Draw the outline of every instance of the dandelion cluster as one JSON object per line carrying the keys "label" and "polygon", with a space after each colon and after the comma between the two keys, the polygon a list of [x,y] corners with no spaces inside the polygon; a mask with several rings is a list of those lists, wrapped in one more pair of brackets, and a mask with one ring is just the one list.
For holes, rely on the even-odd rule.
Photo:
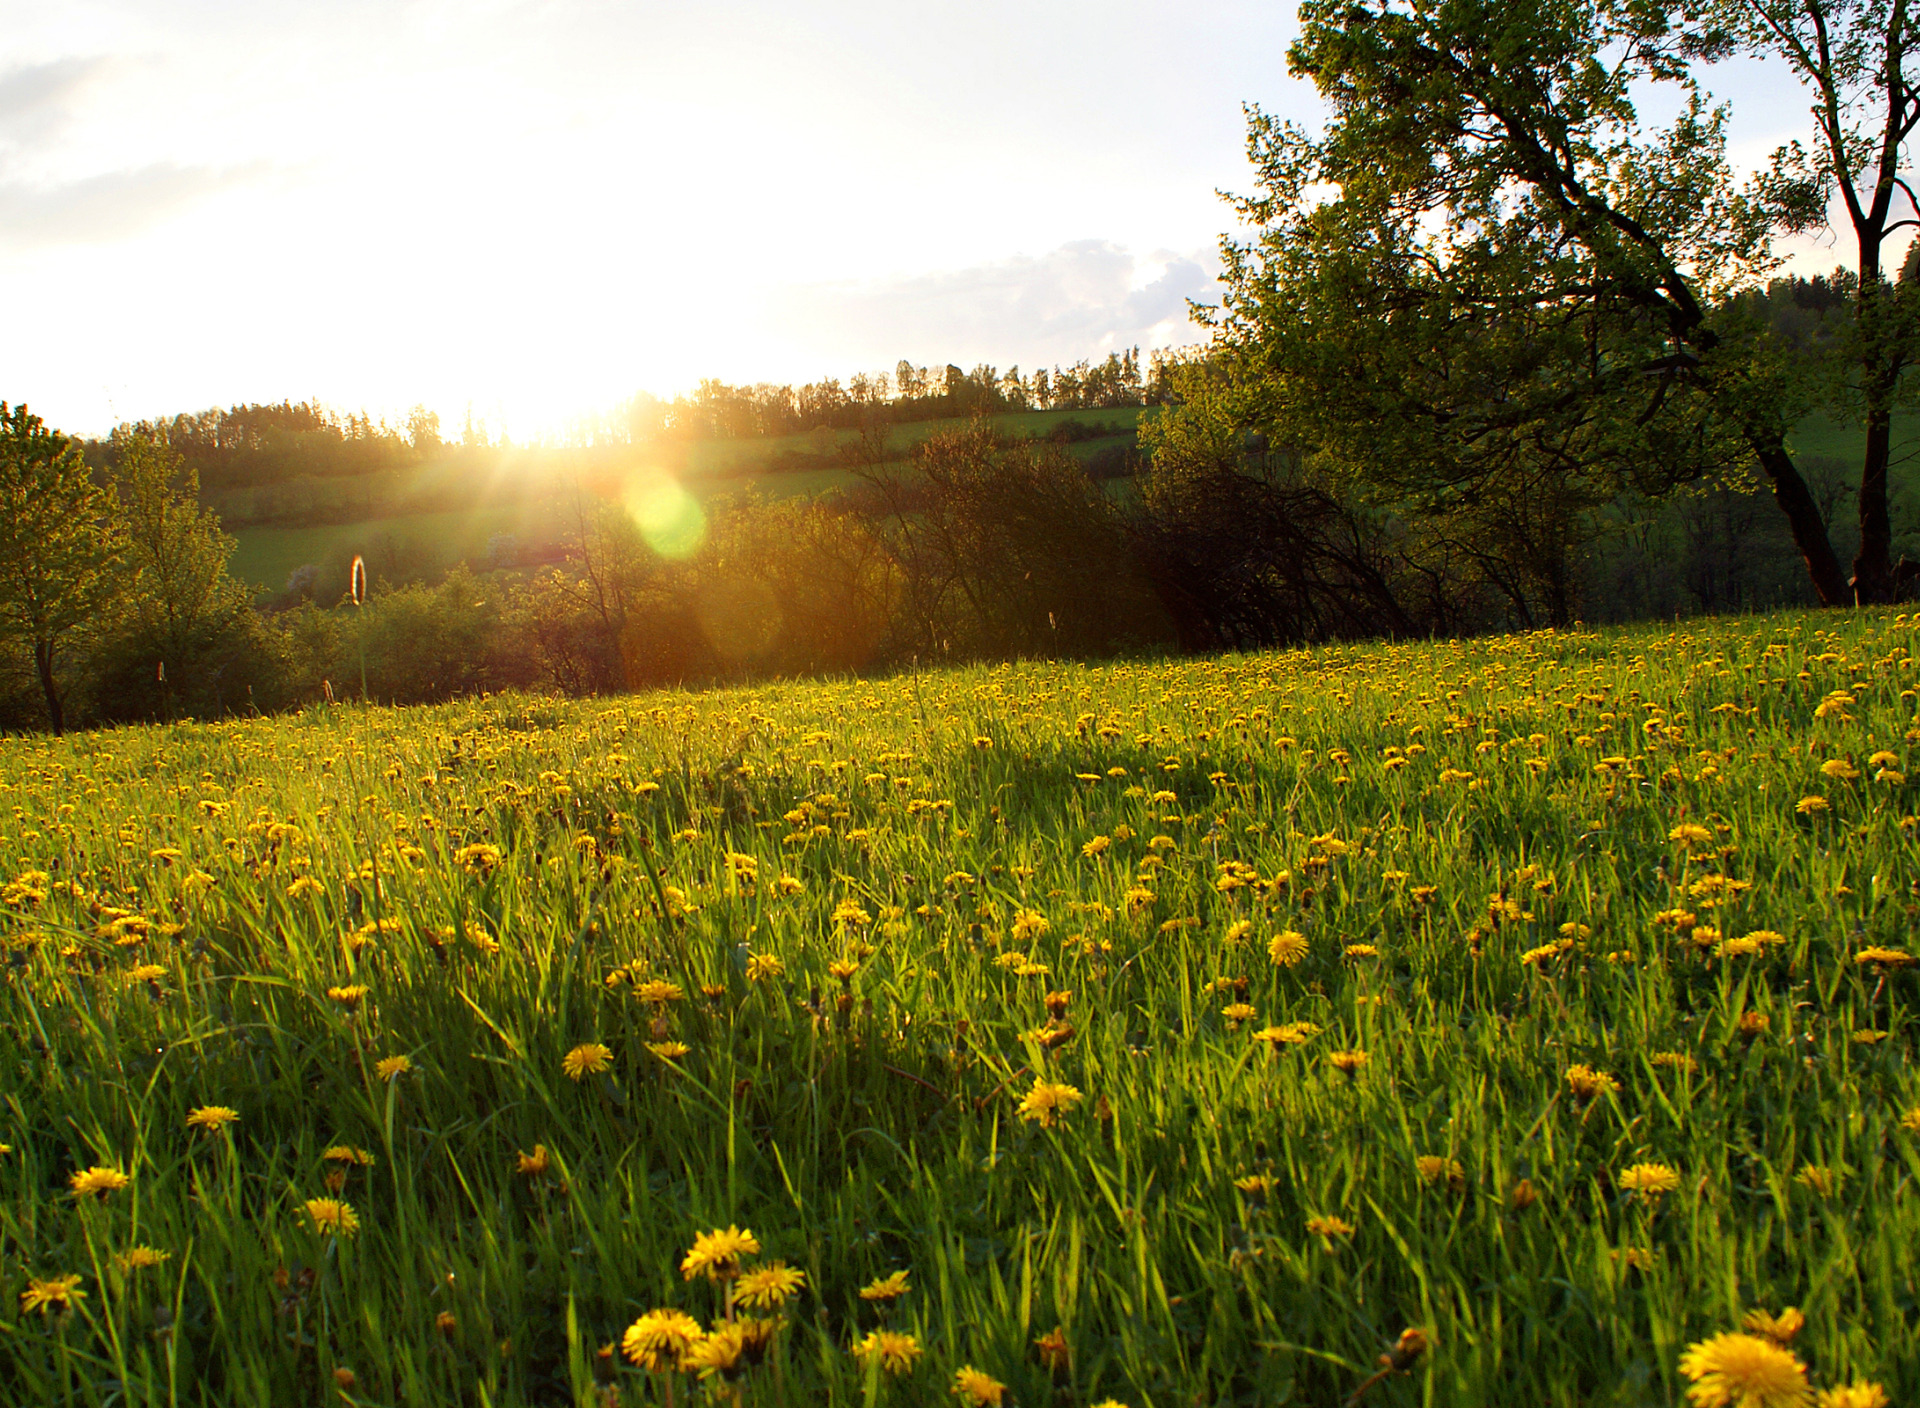
{"label": "dandelion cluster", "polygon": [[[1451,1344],[1500,1363],[1516,1403],[1640,1374],[1647,1346],[1579,1332],[1570,1305],[1669,1326],[1691,1404],[1876,1406],[1916,1375],[1912,1349],[1863,1330],[1920,1222],[1905,1170],[1920,1153],[1912,1003],[1920,993],[1917,619],[1879,611],[1142,662],[1016,665],[567,702],[521,696],[0,743],[0,1002],[19,1057],[0,1076],[0,1196],[13,1208],[12,1287],[39,1356],[19,1382],[90,1381],[127,1357],[123,1319],[218,1382],[281,1383],[278,1354],[372,1402],[484,1383],[492,1402],[535,1402],[562,1370],[601,1402],[818,1401],[853,1389],[895,1402],[1188,1401],[1260,1379],[1265,1344],[1298,1342],[1296,1394],[1347,1402],[1376,1362],[1452,1393]],[[1408,1268],[1443,1264],[1514,1301],[1463,1328]],[[1303,1330],[1265,1321],[1305,1276],[1343,1278],[1341,1304]],[[205,1307],[212,1292],[267,1311],[275,1335],[228,1335]],[[1734,1319],[1708,1294],[1730,1264],[1770,1307]],[[1849,1257],[1808,1263],[1834,1226],[1852,1229]],[[1378,1336],[1420,1318],[1421,1351]]]}

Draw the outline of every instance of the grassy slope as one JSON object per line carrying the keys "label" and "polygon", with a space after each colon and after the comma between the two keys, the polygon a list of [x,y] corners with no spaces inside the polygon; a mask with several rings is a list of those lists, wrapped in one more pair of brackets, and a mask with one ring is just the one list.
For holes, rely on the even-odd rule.
{"label": "grassy slope", "polygon": [[[548,498],[535,498],[517,502],[491,502],[471,510],[384,514],[353,522],[298,527],[258,526],[239,529],[232,570],[239,579],[269,590],[282,589],[291,571],[305,563],[325,563],[338,554],[361,551],[382,534],[428,546],[442,563],[483,560],[488,540],[496,533],[512,533],[526,546],[551,540],[558,532],[558,507]],[[662,468],[679,477],[698,498],[753,492],[772,497],[819,493],[853,482],[844,469],[771,469],[784,456],[820,456],[857,437],[850,432],[815,433],[762,440],[719,440],[666,445],[634,459],[631,469]],[[1084,458],[1109,445],[1129,443],[1141,410],[1127,408],[1103,411],[1012,413],[992,418],[996,429],[1013,436],[1043,435],[1066,419],[1113,430],[1113,436],[1080,442],[1071,448]],[[891,443],[901,451],[939,431],[965,425],[963,420],[914,423],[897,427]],[[402,486],[388,486],[388,493],[405,493]]]}
{"label": "grassy slope", "polygon": [[[1901,1403],[1920,1397],[1912,1299],[1920,1268],[1920,1109],[1912,969],[1880,979],[1862,949],[1910,943],[1916,909],[1915,786],[1875,772],[1920,764],[1907,618],[1868,612],[1148,664],[1049,665],[570,703],[523,699],[0,742],[0,914],[14,965],[0,997],[0,1399],[88,1404],[330,1402],[332,1369],[352,1368],[357,1403],[578,1404],[616,1372],[633,1404],[657,1392],[593,1353],[651,1305],[715,1316],[715,1288],[677,1269],[696,1232],[738,1223],[809,1280],[750,1402],[875,1402],[846,1349],[878,1323],[859,1287],[901,1269],[914,1288],[889,1317],[925,1354],[878,1402],[937,1403],[958,1367],[976,1365],[1034,1405],[1053,1396],[1032,1341],[1063,1326],[1069,1403],[1338,1403],[1405,1325],[1431,1332],[1435,1350],[1369,1401],[1428,1405],[1677,1403],[1681,1351],[1758,1307],[1806,1311],[1797,1347],[1824,1386],[1871,1374]],[[345,1183],[359,1235],[322,1237],[308,1215],[336,1143],[370,1151]],[[28,1277],[75,1274],[87,1298],[69,1320],[15,1312]],[[1020,1114],[1037,1070],[1085,1097],[1048,1128]],[[89,1164],[125,1169],[131,1186],[86,1205],[60,1193]],[[575,1082],[562,1057],[590,1041],[610,1048],[611,1069]],[[229,1134],[190,1133],[188,1111],[218,1102],[241,1112]],[[1673,1192],[1636,1196],[1624,1175],[1647,1162],[1673,1169]],[[121,1272],[113,1259],[137,1243],[170,1255],[159,1268]],[[1777,933],[1751,957],[1718,950],[1715,933]],[[1270,1052],[1256,1034],[1295,1021],[1321,1031]],[[1043,1050],[1050,990],[1076,1035]],[[1283,930],[1306,939],[1295,967],[1268,957]],[[1584,1099],[1567,1076],[1580,1064],[1614,1084]],[[678,984],[677,1001],[639,996],[641,976]],[[1356,1077],[1335,1069],[1334,1050],[1368,1053]],[[515,1171],[538,1143],[549,1172]]]}

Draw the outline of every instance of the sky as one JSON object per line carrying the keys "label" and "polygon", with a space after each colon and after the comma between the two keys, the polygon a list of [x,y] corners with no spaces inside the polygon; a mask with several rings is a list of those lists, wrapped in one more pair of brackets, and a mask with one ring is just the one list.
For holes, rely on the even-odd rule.
{"label": "sky", "polygon": [[[456,429],[469,414],[520,439],[551,435],[642,390],[672,396],[702,379],[800,381],[915,364],[1047,365],[1198,340],[1186,300],[1212,297],[1218,239],[1232,219],[1216,191],[1246,188],[1243,101],[1312,124],[1319,112],[1311,86],[1285,74],[1294,7],[1232,0],[1022,0],[778,0],[324,0],[0,0],[0,271],[9,324],[0,344],[0,394],[72,433],[101,433],[122,421],[239,402],[311,399],[396,420],[423,403]],[[1712,86],[1734,104],[1733,156],[1748,166],[1805,125],[1804,101],[1780,72],[1749,63],[1714,71]],[[1795,263],[1827,268],[1835,252],[1811,241]]]}

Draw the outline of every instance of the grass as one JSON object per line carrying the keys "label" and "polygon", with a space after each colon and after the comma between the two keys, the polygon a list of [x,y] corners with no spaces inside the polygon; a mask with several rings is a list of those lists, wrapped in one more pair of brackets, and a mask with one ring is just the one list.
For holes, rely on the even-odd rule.
{"label": "grass", "polygon": [[[372,511],[350,521],[295,526],[257,525],[238,528],[230,570],[237,579],[267,591],[282,591],[294,569],[367,551],[372,543],[385,537],[445,568],[457,561],[484,564],[490,538],[507,532],[530,550],[559,540],[564,506],[556,497],[555,465],[535,450],[510,454],[503,467],[486,477],[481,503],[471,509]],[[778,468],[782,458],[823,456],[857,438],[853,432],[818,432],[770,439],[710,440],[671,444],[646,454],[643,464],[673,472],[700,500],[751,493],[771,498],[818,494],[856,484],[854,475],[842,468]],[[1009,436],[1041,436],[1067,419],[1113,432],[1070,446],[1082,459],[1110,446],[1131,444],[1140,407],[1100,411],[1008,413],[991,418],[998,431]],[[361,501],[392,503],[423,495],[446,496],[446,466],[435,464],[407,476],[383,470],[375,490],[352,478],[326,481],[316,486],[335,516],[345,516],[345,505]],[[890,444],[901,453],[935,433],[965,425],[964,420],[915,422],[897,427]],[[641,458],[596,455],[586,470],[589,481],[605,484],[642,466]],[[523,472],[537,492],[516,491],[510,479]]]}
{"label": "grass", "polygon": [[[1914,619],[1866,612],[1154,663],[1048,664],[570,703],[520,697],[0,742],[0,917],[10,975],[0,1003],[0,1385],[8,1402],[95,1404],[565,1404],[946,1402],[956,1373],[977,1369],[1023,1404],[1338,1404],[1408,1328],[1431,1338],[1368,1404],[1675,1404],[1682,1351],[1758,1310],[1805,1312],[1793,1352],[1821,1388],[1872,1378],[1902,1403],[1920,1396],[1913,1318],[1920,1265],[1920,1086],[1914,1075],[1916,855]],[[680,1272],[697,1235],[734,1226],[805,1277],[762,1363],[732,1380],[642,1371],[617,1346],[644,1311],[675,1306],[722,1332],[726,1282]],[[913,1337],[906,1375],[849,1353],[878,1329]],[[80,1199],[69,1180],[93,1165],[124,1172],[126,1187]],[[86,1298],[24,1310],[20,1294],[62,1275]],[[356,1236],[315,1226],[326,1196],[352,1206]],[[891,1306],[859,1293],[894,1271],[912,1288]],[[209,1105],[239,1112],[216,1134],[187,1127]]]}

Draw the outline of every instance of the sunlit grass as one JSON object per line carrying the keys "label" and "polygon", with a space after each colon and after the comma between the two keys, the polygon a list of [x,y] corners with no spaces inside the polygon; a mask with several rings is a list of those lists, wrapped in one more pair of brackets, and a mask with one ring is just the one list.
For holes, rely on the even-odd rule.
{"label": "sunlit grass", "polygon": [[[1686,1346],[1793,1305],[1807,1317],[1792,1346],[1821,1386],[1875,1377],[1900,1401],[1920,1392],[1912,1319],[1920,1243],[1920,1085],[1913,1077],[1916,690],[1905,616],[1867,613],[1098,667],[1047,664],[577,703],[518,698],[0,743],[0,919],[9,963],[0,1082],[0,1376],[11,1402],[639,1403],[741,1392],[747,1402],[961,1401],[997,1382],[1019,1403],[1339,1402],[1416,1328],[1369,1403],[1677,1402]],[[678,1308],[714,1329],[733,1282],[681,1272],[698,1235],[733,1226],[804,1278],[762,1363],[732,1378],[647,1371],[620,1344],[643,1312]],[[76,1197],[71,1179],[97,1166],[129,1181]],[[873,1332],[911,1336],[920,1354],[891,1360]],[[905,1294],[860,1295],[904,1271]]]}

